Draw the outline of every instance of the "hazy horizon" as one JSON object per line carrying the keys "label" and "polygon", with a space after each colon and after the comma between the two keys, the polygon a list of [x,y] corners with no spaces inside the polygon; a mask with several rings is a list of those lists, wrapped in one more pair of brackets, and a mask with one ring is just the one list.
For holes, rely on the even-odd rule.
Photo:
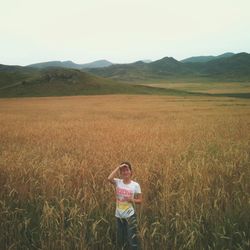
{"label": "hazy horizon", "polygon": [[[96,59],[92,61],[82,62],[75,62],[75,61],[70,59],[64,60],[52,60],[54,59],[47,61],[36,61],[32,63],[26,64],[20,65],[22,64],[6,64],[4,65],[17,66],[26,66],[39,63],[43,63],[57,61],[64,62],[68,61],[72,61],[73,63],[80,64],[85,64],[92,63],[97,61],[106,60],[112,63],[113,64],[127,64],[132,63],[138,61],[146,61],[148,60],[153,62],[154,61],[162,59],[164,57],[168,57],[168,55],[165,55],[160,58],[154,59],[156,60],[148,59],[140,59],[140,58],[136,60],[128,62],[124,62],[120,61],[119,62],[115,62],[108,60],[105,58]],[[235,54],[242,53],[246,52],[244,51],[238,52],[226,51],[228,52],[223,52],[219,54],[215,55],[191,55],[187,57],[179,59],[178,59],[174,57],[173,58],[180,61],[191,57],[208,56],[218,56],[227,53],[231,53],[231,52]],[[0,62],[0,64],[4,64],[2,63]],[[246,53],[248,53],[247,51]],[[169,57],[171,57],[170,55]]]}
{"label": "hazy horizon", "polygon": [[187,2],[180,1],[158,0],[153,1],[149,0],[91,0],[53,1],[11,0],[2,3],[0,11],[0,27],[1,35],[0,46],[1,54],[0,63],[10,65],[24,65],[48,61],[65,61],[70,60],[76,63],[87,63],[98,60],[105,59],[114,63],[129,63],[140,60],[157,60],[167,56],[180,60],[194,56],[216,56],[228,52],[238,53],[243,52],[250,53],[250,35],[247,31],[250,23],[248,12],[250,8],[250,2],[246,0],[240,0],[236,2],[232,0],[210,1],[191,0]]}

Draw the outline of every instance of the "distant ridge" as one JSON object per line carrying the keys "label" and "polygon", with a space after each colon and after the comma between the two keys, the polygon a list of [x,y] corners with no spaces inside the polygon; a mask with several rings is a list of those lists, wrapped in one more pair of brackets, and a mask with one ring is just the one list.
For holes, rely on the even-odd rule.
{"label": "distant ridge", "polygon": [[141,60],[142,62],[147,63],[151,63],[153,61],[149,59],[144,59],[146,60]]}
{"label": "distant ridge", "polygon": [[186,64],[201,75],[213,77],[218,79],[241,80],[245,80],[249,81],[250,79],[250,54],[246,53],[242,52],[244,53],[234,54],[233,56],[227,57],[221,57],[215,60],[212,60],[206,63],[184,63]]}
{"label": "distant ridge", "polygon": [[180,95],[195,95],[185,91],[169,89],[138,85],[123,83],[95,76],[77,69],[58,68],[54,67],[43,69],[39,69],[28,67],[0,65],[0,98],[13,97],[57,96],[88,95],[119,94],[135,94]]}
{"label": "distant ridge", "polygon": [[114,63],[109,62],[111,61],[103,60],[98,60],[90,63],[82,64],[81,63],[82,68],[96,68],[107,67],[113,64]]}
{"label": "distant ridge", "polygon": [[106,60],[98,60],[93,62],[84,64],[77,64],[71,61],[54,61],[44,62],[27,65],[27,67],[39,68],[40,69],[51,67],[69,68],[74,69],[94,68],[105,67],[107,67],[113,64],[112,63]]}
{"label": "distant ridge", "polygon": [[181,60],[181,62],[207,62],[215,59],[224,58],[230,57],[234,55],[235,54],[231,52],[227,52],[227,53],[222,54],[218,56],[201,56],[191,57]]}
{"label": "distant ridge", "polygon": [[[29,67],[0,65],[0,97],[45,96],[60,96],[102,94],[149,94],[184,95],[196,94],[185,91],[138,85],[138,83],[153,83],[158,81],[163,82],[217,82],[250,82],[250,54],[242,52],[231,56],[224,54],[206,62],[181,62],[172,57],[167,57],[151,62],[138,61],[133,63],[123,64],[113,64],[106,67],[78,69],[64,67],[73,67],[80,66],[70,61],[63,61],[65,62],[56,61],[35,65],[38,67]],[[248,98],[250,93],[236,94],[229,95],[231,96]],[[98,61],[101,66],[103,62]],[[200,93],[196,95],[205,95]]]}
{"label": "distant ridge", "polygon": [[[54,61],[35,64],[24,67],[20,66],[16,66],[0,65],[0,90],[6,94],[10,92],[13,94],[16,91],[22,91],[17,96],[29,89],[29,93],[38,93],[37,89],[41,87],[41,93],[48,93],[44,90],[45,86],[50,89],[49,93],[75,93],[79,90],[79,93],[85,93],[91,90],[91,93],[103,92],[107,87],[108,91],[113,91],[117,93],[121,93],[121,82],[140,83],[161,81],[180,82],[211,82],[215,81],[226,82],[250,82],[250,54],[244,52],[236,54],[227,53],[214,57],[214,59],[206,62],[187,62],[179,61],[172,57],[167,57],[151,62],[137,61],[133,63],[121,64],[111,64],[105,60],[101,60],[88,64],[76,64],[71,61]],[[109,86],[102,86],[104,82],[109,82]],[[92,82],[99,83],[96,85],[87,85]],[[71,88],[76,89],[74,92]]]}
{"label": "distant ridge", "polygon": [[90,69],[86,69],[87,71],[99,76],[106,77],[123,81],[149,81],[153,80],[188,81],[186,80],[195,81],[250,81],[250,54],[246,53],[232,54],[226,53],[219,56],[212,60],[205,62],[188,62],[178,61],[171,57],[165,57],[159,60],[148,63],[141,61],[129,64],[115,64],[106,68]]}

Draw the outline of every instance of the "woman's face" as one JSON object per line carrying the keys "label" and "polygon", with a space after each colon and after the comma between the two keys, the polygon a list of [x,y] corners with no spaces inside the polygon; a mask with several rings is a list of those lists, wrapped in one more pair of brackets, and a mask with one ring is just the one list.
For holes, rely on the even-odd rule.
{"label": "woman's face", "polygon": [[121,168],[120,171],[121,177],[124,179],[130,178],[132,174],[131,169],[130,171],[129,167],[125,166]]}

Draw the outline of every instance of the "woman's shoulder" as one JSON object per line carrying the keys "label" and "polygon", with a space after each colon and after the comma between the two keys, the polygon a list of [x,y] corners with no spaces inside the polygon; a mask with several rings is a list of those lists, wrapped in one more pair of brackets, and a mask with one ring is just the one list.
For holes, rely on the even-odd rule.
{"label": "woman's shoulder", "polygon": [[134,189],[136,193],[141,193],[141,188],[139,183],[135,181],[132,181],[133,189]]}
{"label": "woman's shoulder", "polygon": [[140,187],[139,183],[133,180],[131,182],[132,184],[137,186],[138,184]]}
{"label": "woman's shoulder", "polygon": [[115,178],[114,179],[115,183],[120,183],[122,180],[123,179]]}

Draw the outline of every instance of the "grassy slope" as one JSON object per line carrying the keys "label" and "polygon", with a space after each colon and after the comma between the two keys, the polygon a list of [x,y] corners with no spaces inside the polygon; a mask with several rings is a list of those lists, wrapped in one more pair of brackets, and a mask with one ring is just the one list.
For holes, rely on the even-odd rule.
{"label": "grassy slope", "polygon": [[[190,95],[187,91],[168,89],[160,88],[156,88],[148,86],[133,85],[129,84],[116,82],[110,79],[106,79],[91,75],[90,74],[73,69],[69,69],[49,68],[51,69],[39,70],[34,70],[21,76],[19,72],[5,73],[4,77],[0,76],[5,79],[5,83],[0,85],[0,97],[18,97],[41,96],[59,96],[82,95],[111,94],[155,94],[178,95]],[[10,83],[7,85],[7,80]],[[16,76],[11,78],[12,75]]]}
{"label": "grassy slope", "polygon": [[157,82],[153,82],[147,83],[149,82],[139,83],[145,86],[151,86],[161,88],[172,89],[190,92],[193,93],[202,94],[206,94],[209,96],[224,96],[242,98],[250,98],[250,82],[171,82],[165,81],[159,82],[155,81]]}
{"label": "grassy slope", "polygon": [[208,62],[184,63],[178,61],[173,58],[166,57],[154,62],[148,63],[139,62],[128,64],[113,65],[107,68],[91,69],[89,71],[94,74],[100,76],[129,82],[138,81],[162,81],[181,82],[179,81],[188,82],[211,82],[218,81],[222,82],[226,81],[235,82],[243,81],[245,82],[250,80],[250,54],[244,53],[240,53],[227,58],[219,58]]}
{"label": "grassy slope", "polygon": [[17,84],[29,79],[35,78],[38,76],[39,72],[36,70],[31,68],[18,66],[13,66],[1,65],[0,63],[0,90],[8,86]]}
{"label": "grassy slope", "polygon": [[[149,70],[146,76],[141,70],[142,66],[146,70],[148,64],[139,62],[126,66],[127,70],[122,73],[128,79],[133,79],[133,73],[141,74],[141,80],[137,81],[123,82],[118,82],[111,79],[100,77],[75,69],[54,68],[42,69],[37,69],[22,67],[0,65],[0,97],[57,96],[88,95],[117,94],[146,94],[169,95],[183,96],[184,95],[198,95],[221,96],[237,97],[246,98],[250,98],[249,83],[230,83],[239,85],[239,90],[242,84],[247,84],[247,88],[242,89],[239,91],[235,88],[228,91],[228,84],[223,85],[221,82],[216,82],[209,78],[186,76],[180,76],[176,77],[172,75],[169,79],[160,79],[161,75],[161,71],[164,67],[160,68],[161,64],[174,64],[171,69],[173,72],[180,63],[170,58],[167,58],[154,62],[153,66],[158,73],[158,79],[152,80]],[[216,89],[220,84],[220,88],[219,92],[215,91],[211,91],[211,86]],[[119,67],[117,65],[111,68]],[[185,72],[185,67],[182,71]],[[142,79],[146,77],[146,80]]]}

